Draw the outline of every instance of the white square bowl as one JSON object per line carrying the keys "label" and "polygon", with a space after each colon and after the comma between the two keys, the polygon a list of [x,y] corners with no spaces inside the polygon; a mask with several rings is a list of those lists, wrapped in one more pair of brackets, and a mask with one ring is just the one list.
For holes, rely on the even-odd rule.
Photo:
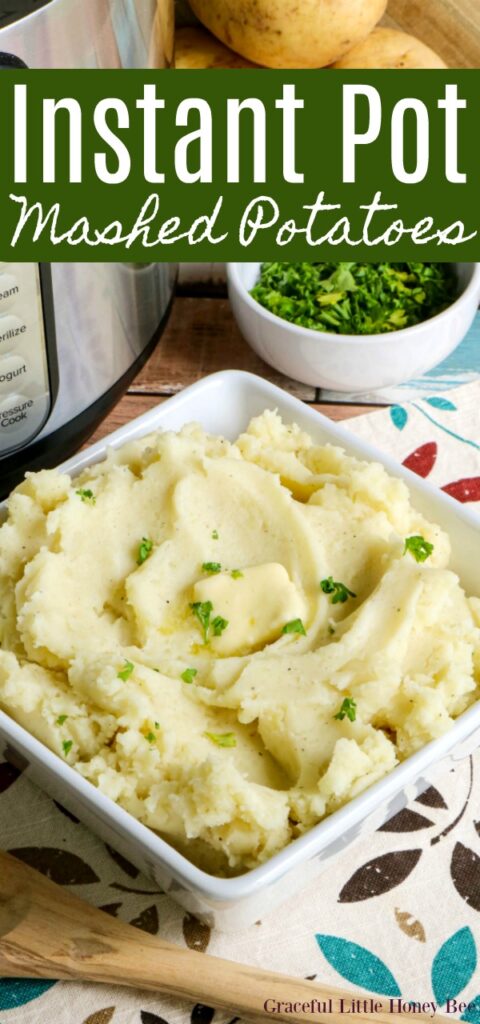
{"label": "white square bowl", "polygon": [[[480,742],[480,702],[462,715],[445,735],[427,745],[381,780],[261,866],[236,878],[215,878],[197,868],[161,838],[112,801],[4,713],[0,711],[0,754],[23,768],[27,776],[72,811],[101,838],[124,854],[188,911],[224,931],[238,930],[255,922],[318,875],[332,858],[358,836],[378,827],[430,784],[440,762],[456,761],[468,755]],[[298,422],[319,443],[332,442],[359,458],[381,462],[390,474],[402,478],[410,489],[414,506],[449,532],[452,544],[452,565],[467,593],[480,593],[480,535],[477,517],[450,498],[365,442],[358,440],[346,430],[260,377],[236,371],[227,371],[208,376],[63,464],[60,468],[73,474],[102,459],[108,446],[116,447],[156,430],[175,429],[194,419],[207,430],[233,439],[246,427],[251,417],[268,409],[277,409],[285,420]]]}

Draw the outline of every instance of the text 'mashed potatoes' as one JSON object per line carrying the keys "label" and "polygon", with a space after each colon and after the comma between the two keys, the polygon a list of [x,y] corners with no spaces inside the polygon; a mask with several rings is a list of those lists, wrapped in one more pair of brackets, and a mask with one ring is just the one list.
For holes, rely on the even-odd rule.
{"label": "text 'mashed potatoes'", "polygon": [[385,27],[377,27],[369,36],[354,47],[332,66],[336,69],[444,69],[448,67],[437,53],[420,40],[406,33]]}
{"label": "text 'mashed potatoes'", "polygon": [[226,45],[250,61],[272,68],[316,68],[332,64],[368,35],[383,15],[386,7],[386,0],[326,0],[259,0],[255,3],[250,0],[191,0],[191,6],[198,18]]}

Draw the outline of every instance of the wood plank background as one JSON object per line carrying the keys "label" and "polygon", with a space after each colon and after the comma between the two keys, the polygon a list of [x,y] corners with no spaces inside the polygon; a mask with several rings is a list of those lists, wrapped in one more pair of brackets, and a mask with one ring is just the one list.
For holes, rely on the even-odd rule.
{"label": "wood plank background", "polygon": [[480,68],[480,0],[390,0],[385,23],[416,35],[440,54],[448,65],[453,68]]}
{"label": "wood plank background", "polygon": [[[480,68],[480,0],[389,0],[388,11],[384,23],[417,36],[437,51],[451,68]],[[188,6],[188,0],[176,0],[178,24],[192,23],[193,16]]]}
{"label": "wood plank background", "polygon": [[181,289],[175,300],[167,327],[151,357],[130,386],[129,390],[98,428],[92,440],[98,440],[207,374],[223,369],[239,369],[258,374],[275,383],[333,419],[339,420],[371,411],[371,407],[364,405],[321,403],[318,390],[291,380],[267,366],[250,348],[243,338],[235,322],[226,296],[219,294],[208,294],[208,285],[202,284],[203,295],[191,294],[191,289]]}

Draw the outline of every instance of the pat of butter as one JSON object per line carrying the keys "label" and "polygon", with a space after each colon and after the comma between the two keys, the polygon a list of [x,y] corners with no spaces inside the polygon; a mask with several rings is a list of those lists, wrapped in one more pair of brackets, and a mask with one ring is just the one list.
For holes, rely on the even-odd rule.
{"label": "pat of butter", "polygon": [[201,580],[194,585],[194,601],[204,602],[211,601],[213,608],[211,619],[220,616],[228,621],[228,625],[219,637],[211,635],[210,644],[216,654],[228,655],[239,654],[261,647],[277,639],[280,635],[285,624],[297,618],[302,618],[306,612],[305,601],[290,578],[284,566],[278,563],[268,563],[240,570],[243,575],[233,578],[230,572],[223,572]]}

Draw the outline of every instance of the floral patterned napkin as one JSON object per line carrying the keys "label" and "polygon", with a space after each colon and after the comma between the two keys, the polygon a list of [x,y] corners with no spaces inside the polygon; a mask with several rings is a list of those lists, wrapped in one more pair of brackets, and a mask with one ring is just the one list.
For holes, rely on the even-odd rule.
{"label": "floral patterned napkin", "polygon": [[[435,785],[373,835],[362,838],[329,865],[315,885],[245,932],[227,935],[210,931],[155,889],[155,885],[6,763],[0,763],[0,845],[102,910],[183,947],[337,985],[359,985],[368,992],[391,996],[394,1009],[399,999],[431,1004],[432,1018],[437,1011],[480,1024],[480,978],[476,970],[480,949],[480,751],[450,768],[439,770]],[[427,477],[458,500],[480,510],[480,381],[439,397],[435,395],[351,420],[349,426],[356,435],[374,442],[423,477]],[[199,1004],[194,1007],[140,991],[73,983],[47,983],[0,980],[0,1024],[211,1024],[222,1024],[232,1018]]]}

